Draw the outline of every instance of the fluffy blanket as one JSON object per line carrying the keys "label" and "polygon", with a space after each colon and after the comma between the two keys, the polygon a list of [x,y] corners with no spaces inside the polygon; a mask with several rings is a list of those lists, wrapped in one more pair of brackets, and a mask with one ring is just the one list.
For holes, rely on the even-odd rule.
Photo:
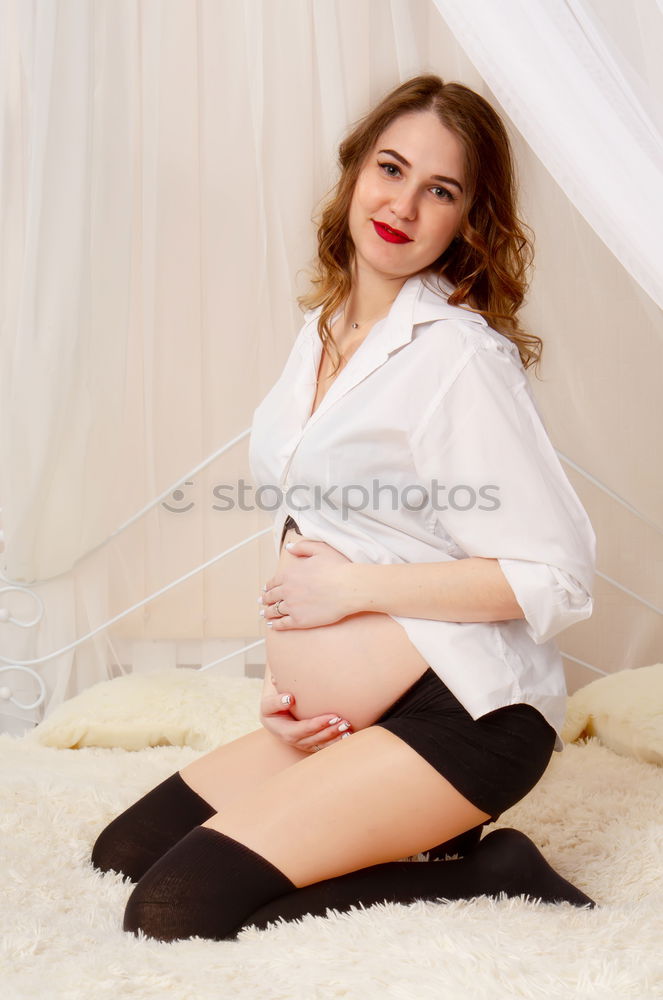
{"label": "fluffy blanket", "polygon": [[[553,866],[597,901],[597,909],[581,911],[567,904],[552,905],[502,897],[445,903],[383,904],[272,927],[264,932],[246,928],[235,943],[195,940],[171,942],[141,941],[121,929],[123,910],[133,885],[114,873],[100,874],[88,862],[96,835],[113,817],[168,775],[201,755],[190,747],[154,747],[138,751],[94,748],[60,750],[4,735],[0,737],[2,780],[2,950],[0,986],[4,1000],[85,1000],[109,998],[279,1000],[351,997],[419,1000],[466,997],[585,998],[663,997],[663,951],[661,941],[663,902],[663,768],[619,756],[592,737],[555,755],[537,788],[490,827],[513,826],[529,834]],[[255,708],[247,703],[247,731]]]}

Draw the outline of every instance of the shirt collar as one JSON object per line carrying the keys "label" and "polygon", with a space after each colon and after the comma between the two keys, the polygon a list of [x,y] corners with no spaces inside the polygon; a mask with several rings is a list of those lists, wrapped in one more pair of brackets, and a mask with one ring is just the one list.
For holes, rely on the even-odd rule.
{"label": "shirt collar", "polygon": [[[411,341],[416,325],[442,319],[460,319],[488,327],[485,319],[479,314],[448,303],[447,299],[454,286],[445,279],[425,270],[405,280],[386,317],[376,323],[353,356],[352,361],[338,376],[329,388],[318,408],[306,423],[313,424],[337,401],[386,361],[391,353]],[[308,336],[303,338],[300,349],[304,359],[302,397],[311,405],[309,385],[315,383],[322,349],[317,327],[322,305],[306,314]],[[424,279],[440,288],[439,292],[433,291],[424,283]]]}
{"label": "shirt collar", "polygon": [[[404,282],[387,315],[382,321],[378,340],[381,353],[388,354],[411,340],[416,325],[443,319],[461,319],[484,326],[488,325],[483,316],[466,308],[448,304],[448,297],[454,289],[454,285],[443,276],[439,276],[431,271],[427,270],[410,277]],[[323,308],[319,305],[316,309],[307,311],[306,319],[313,333],[317,336],[317,321]],[[429,285],[438,286],[439,291],[432,290]]]}
{"label": "shirt collar", "polygon": [[[446,319],[461,319],[487,326],[484,317],[465,308],[448,304],[448,297],[455,288],[444,276],[437,276],[434,272],[426,271],[409,278],[403,285],[386,319],[385,325],[380,334],[380,338],[391,352],[411,340],[416,325]],[[437,286],[439,291],[432,290],[429,285]]]}

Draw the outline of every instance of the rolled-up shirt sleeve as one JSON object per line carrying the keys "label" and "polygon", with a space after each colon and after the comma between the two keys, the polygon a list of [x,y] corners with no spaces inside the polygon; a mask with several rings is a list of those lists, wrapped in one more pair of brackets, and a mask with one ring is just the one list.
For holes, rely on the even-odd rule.
{"label": "rolled-up shirt sleeve", "polygon": [[542,644],[570,626],[591,616],[593,609],[593,599],[584,586],[569,574],[554,566],[529,561],[500,558],[498,562],[522,610],[527,624],[525,629],[536,644]]}
{"label": "rolled-up shirt sleeve", "polygon": [[536,644],[544,643],[569,626],[592,615],[592,590],[595,571],[596,537],[588,517],[563,470],[542,421],[522,364],[507,347],[492,339],[473,346],[456,369],[448,385],[443,386],[412,435],[412,451],[419,479],[429,492],[432,516],[467,557],[496,558],[525,616],[527,632]]}

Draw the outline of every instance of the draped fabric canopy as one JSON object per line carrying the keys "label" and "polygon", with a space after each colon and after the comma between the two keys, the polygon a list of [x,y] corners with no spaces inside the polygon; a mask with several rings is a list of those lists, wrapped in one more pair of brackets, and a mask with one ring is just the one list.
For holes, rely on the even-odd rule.
{"label": "draped fabric canopy", "polygon": [[519,131],[576,208],[642,288],[663,308],[663,257],[658,246],[663,225],[663,201],[659,195],[663,188],[663,108],[654,98],[653,89],[637,84],[637,76],[613,49],[612,40],[582,0],[546,0],[540,4],[522,0],[502,0],[497,5],[478,0],[435,0],[437,7]]}
{"label": "draped fabric canopy", "polygon": [[[523,217],[536,233],[536,260],[522,324],[544,340],[542,381],[531,378],[551,439],[599,537],[594,616],[560,637],[570,691],[603,673],[659,660],[663,593],[663,492],[660,468],[663,257],[660,252],[663,163],[663,11],[655,0],[380,0],[206,0],[73,2],[1,0],[0,50],[0,501],[4,543],[0,571],[24,590],[0,591],[0,664],[28,663],[45,683],[45,700],[34,708],[36,677],[21,670],[2,670],[0,684],[10,690],[0,725],[13,730],[29,724],[75,692],[121,670],[200,664],[259,639],[255,598],[275,562],[269,534],[237,543],[270,527],[269,513],[241,501],[241,482],[250,483],[244,433],[255,407],[279,374],[302,319],[295,297],[307,288],[307,267],[315,251],[314,214],[337,178],[336,149],[347,128],[398,82],[425,71],[465,83],[486,97],[502,113],[514,143]],[[261,659],[259,646],[223,667],[243,671]],[[19,625],[37,616],[31,591],[43,601],[43,617],[29,629]],[[205,466],[206,459],[235,437],[237,442]]]}

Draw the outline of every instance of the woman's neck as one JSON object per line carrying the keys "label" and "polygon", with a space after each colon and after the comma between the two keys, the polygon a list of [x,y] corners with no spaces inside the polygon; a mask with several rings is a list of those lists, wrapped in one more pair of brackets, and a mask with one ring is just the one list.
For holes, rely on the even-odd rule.
{"label": "woman's neck", "polygon": [[377,274],[359,271],[355,273],[351,290],[344,308],[344,324],[348,330],[362,331],[387,314],[407,278],[386,279]]}

